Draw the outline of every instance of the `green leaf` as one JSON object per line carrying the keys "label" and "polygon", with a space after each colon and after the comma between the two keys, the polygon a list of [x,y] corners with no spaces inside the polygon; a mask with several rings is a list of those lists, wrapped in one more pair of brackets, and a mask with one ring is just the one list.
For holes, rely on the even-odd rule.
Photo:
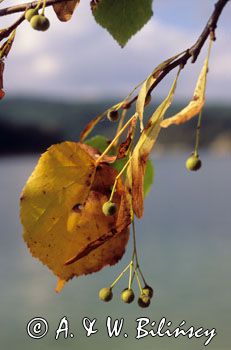
{"label": "green leaf", "polygon": [[135,34],[146,24],[153,14],[152,9],[152,0],[100,0],[99,4],[93,7],[92,11],[96,22],[109,31],[109,32],[118,43],[123,48],[134,33]]}
{"label": "green leaf", "polygon": [[150,191],[154,181],[154,167],[152,161],[149,159],[146,166],[144,178],[144,198],[145,196],[146,198]]}
{"label": "green leaf", "polygon": [[[109,140],[104,136],[100,135],[97,135],[91,138],[86,140],[85,143],[86,144],[95,148],[101,153],[107,148],[109,144]],[[114,146],[107,155],[114,155],[115,153]]]}
{"label": "green leaf", "polygon": [[[152,161],[149,159],[147,162],[147,164],[144,177],[144,196],[146,197],[150,191],[151,188],[154,181],[154,167]],[[86,144],[95,148],[101,153],[106,149],[109,143],[108,139],[105,136],[101,135],[97,135],[85,141]],[[128,160],[128,157],[125,158],[116,160],[112,165],[118,172],[120,172]],[[115,155],[115,148],[113,147],[111,151],[110,150],[109,155]]]}
{"label": "green leaf", "polygon": [[119,173],[123,168],[128,160],[128,157],[124,157],[126,158],[116,160],[112,165]]}
{"label": "green leaf", "polygon": [[[150,191],[154,181],[154,167],[152,161],[149,159],[148,159],[145,171],[144,178],[143,188],[144,192],[144,198],[145,196],[146,198]],[[112,165],[118,172],[120,172],[124,166],[126,162],[127,160],[128,162],[128,157],[127,157],[123,159],[116,160]]]}

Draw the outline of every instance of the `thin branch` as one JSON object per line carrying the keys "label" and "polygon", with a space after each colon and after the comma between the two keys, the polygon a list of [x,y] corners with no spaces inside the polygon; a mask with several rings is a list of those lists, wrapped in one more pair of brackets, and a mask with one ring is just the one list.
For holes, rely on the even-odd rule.
{"label": "thin branch", "polygon": [[[17,13],[21,12],[25,12],[26,9],[33,8],[37,5],[39,1],[34,1],[9,7],[1,9],[0,10],[0,16],[3,16]],[[46,4],[46,8],[47,7],[54,5],[54,4],[69,1],[73,1],[71,0],[47,0]],[[43,6],[43,3],[41,3],[40,8]]]}
{"label": "thin branch", "polygon": [[[0,41],[1,41],[9,36],[13,30],[15,30],[25,19],[25,18],[24,14],[26,10],[31,8],[35,8],[39,1],[33,1],[35,2],[31,2],[18,5],[9,7],[8,8],[0,9],[0,16],[6,16],[4,15],[14,14],[19,12],[23,12],[23,14],[10,26],[0,31]],[[60,3],[66,1],[72,1],[70,0],[47,0],[46,5],[46,7],[54,5],[56,3]],[[43,4],[41,1],[40,8],[42,8]]]}
{"label": "thin branch", "polygon": [[[215,6],[214,10],[207,23],[201,34],[194,45],[190,48],[185,50],[185,53],[181,57],[177,59],[166,67],[154,83],[150,89],[148,93],[151,93],[154,89],[163,79],[167,74],[175,68],[179,66],[184,67],[187,63],[190,58],[192,58],[192,63],[196,62],[197,59],[203,46],[207,40],[210,35],[213,41],[215,38],[215,32],[219,18],[225,6],[230,0],[218,0]],[[123,107],[125,109],[129,108],[137,99],[138,95],[132,99],[124,104]]]}
{"label": "thin branch", "polygon": [[[224,8],[229,1],[230,0],[218,0],[215,5],[214,10],[201,34],[194,45],[190,48],[186,50],[184,54],[166,67],[152,86],[149,91],[150,94],[153,90],[167,74],[175,68],[179,66],[184,67],[187,63],[190,58],[192,58],[192,63],[194,63],[197,59],[203,46],[207,40],[210,35],[213,40],[215,40],[215,32],[219,18]],[[33,8],[38,4],[38,1],[34,1],[26,3],[1,9],[0,10],[0,16],[3,16],[20,12],[25,12],[26,9]],[[18,18],[18,19],[14,24],[0,32],[0,40],[6,37],[16,28],[23,22],[24,18],[24,14]],[[70,0],[47,0],[46,7],[54,5],[56,3],[60,3],[66,1],[72,1]],[[138,96],[135,96],[134,98],[124,104],[123,107],[125,109],[129,108],[137,99]]]}
{"label": "thin branch", "polygon": [[7,28],[3,29],[0,33],[0,41],[5,38],[6,38],[21,24],[25,19],[25,17],[23,13],[12,25]]}

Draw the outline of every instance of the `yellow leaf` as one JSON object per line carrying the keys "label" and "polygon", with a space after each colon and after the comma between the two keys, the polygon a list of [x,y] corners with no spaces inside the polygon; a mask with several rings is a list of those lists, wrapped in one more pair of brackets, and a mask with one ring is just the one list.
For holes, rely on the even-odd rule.
{"label": "yellow leaf", "polygon": [[33,256],[37,258],[50,268],[60,279],[55,291],[60,291],[65,282],[73,277],[98,271],[107,265],[115,264],[123,255],[129,235],[128,227],[131,221],[126,190],[121,181],[118,182],[114,199],[118,209],[116,215],[107,218],[102,212],[102,204],[107,201],[117,173],[112,167],[105,163],[96,166],[94,151],[91,147],[73,142],[65,142],[52,146],[41,156],[37,165],[22,191],[20,210],[21,221],[24,228],[24,238]]}
{"label": "yellow leaf", "polygon": [[81,0],[73,0],[71,1],[66,1],[59,3],[53,5],[54,10],[59,20],[65,22],[70,20],[74,12],[80,1]]}
{"label": "yellow leaf", "polygon": [[58,279],[57,284],[55,290],[58,294],[61,290],[62,290],[66,283],[66,281],[59,278]]}
{"label": "yellow leaf", "polygon": [[193,98],[187,106],[178,113],[175,115],[162,121],[161,126],[162,128],[166,128],[171,125],[174,124],[178,125],[184,123],[188,121],[195,116],[197,116],[201,111],[204,105],[205,101],[205,96],[206,84],[208,68],[208,58],[206,58],[202,69],[198,79],[194,93]]}
{"label": "yellow leaf", "polygon": [[174,56],[164,61],[154,69],[150,76],[146,79],[142,85],[139,93],[138,96],[136,104],[136,111],[138,114],[140,120],[140,124],[141,132],[144,128],[143,123],[143,119],[144,109],[146,101],[146,98],[148,94],[150,89],[153,85],[160,75],[168,65],[181,55],[183,54],[181,53],[179,54]]}
{"label": "yellow leaf", "polygon": [[132,158],[127,171],[127,184],[129,192],[132,193],[132,203],[134,212],[138,218],[142,218],[144,207],[143,209],[144,195],[143,187],[144,177],[145,171],[148,158],[153,147],[156,141],[160,131],[161,127],[161,122],[167,110],[171,104],[173,99],[179,73],[178,73],[176,78],[172,86],[168,95],[164,101],[160,104],[151,117],[147,125],[143,131],[137,144],[132,154]]}

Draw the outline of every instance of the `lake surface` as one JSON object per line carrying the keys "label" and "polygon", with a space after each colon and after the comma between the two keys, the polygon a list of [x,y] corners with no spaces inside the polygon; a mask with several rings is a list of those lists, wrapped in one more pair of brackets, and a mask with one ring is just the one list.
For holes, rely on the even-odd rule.
{"label": "lake surface", "polygon": [[[156,175],[155,184],[145,204],[145,214],[143,220],[137,224],[138,246],[141,264],[148,281],[155,289],[155,296],[149,309],[140,309],[135,301],[132,305],[124,305],[120,300],[120,293],[127,283],[127,278],[123,279],[115,289],[113,302],[105,304],[97,300],[99,289],[110,284],[116,276],[130,260],[131,242],[122,261],[114,267],[104,269],[96,274],[70,281],[59,296],[53,292],[57,280],[49,270],[38,261],[31,257],[22,239],[20,222],[18,216],[18,200],[20,192],[37,159],[32,157],[4,158],[0,159],[0,220],[1,224],[0,241],[0,349],[34,350],[63,349],[108,349],[133,350],[154,348],[160,350],[203,349],[206,338],[197,339],[184,337],[174,338],[150,336],[139,340],[135,339],[136,331],[136,318],[143,316],[158,322],[164,315],[176,328],[183,319],[187,326],[203,327],[207,329],[216,328],[217,334],[208,347],[215,350],[230,350],[231,295],[231,158],[219,158],[203,154],[203,167],[199,173],[189,173],[184,169],[185,156],[177,155],[164,156],[155,160]],[[37,316],[46,318],[50,326],[47,336],[40,340],[30,339],[26,332],[26,326],[30,319]],[[105,323],[108,315],[114,318],[125,318],[124,331],[120,337],[111,339],[107,337]],[[54,340],[54,333],[62,316],[69,318],[71,330],[75,334],[74,338]],[[84,316],[97,319],[96,328],[100,330],[96,335],[86,338],[81,323]],[[122,336],[126,330],[128,338]]]}

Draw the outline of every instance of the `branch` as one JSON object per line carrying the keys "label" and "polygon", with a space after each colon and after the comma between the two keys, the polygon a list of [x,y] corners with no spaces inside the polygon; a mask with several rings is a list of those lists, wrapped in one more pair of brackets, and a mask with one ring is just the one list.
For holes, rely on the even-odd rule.
{"label": "branch", "polygon": [[[35,2],[26,3],[2,9],[0,9],[0,16],[6,16],[4,15],[14,14],[19,12],[23,12],[23,14],[10,26],[0,31],[0,41],[1,41],[9,36],[13,30],[15,30],[25,19],[25,18],[24,14],[27,9],[34,8],[40,2],[38,1],[33,1]],[[54,5],[56,3],[60,3],[65,1],[72,1],[70,0],[47,0],[46,5],[46,7]],[[43,4],[41,1],[40,8],[42,8]]]}
{"label": "branch", "polygon": [[[25,12],[27,9],[36,7],[39,1],[32,1],[34,2],[30,2],[22,4],[0,9],[0,16],[3,16],[21,12]],[[54,4],[64,2],[71,1],[73,0],[47,0],[46,4],[46,8],[47,7],[54,5]],[[41,8],[43,5],[43,1],[40,6]]]}
{"label": "branch", "polygon": [[0,42],[3,39],[8,37],[13,31],[14,30],[25,20],[25,17],[23,13],[12,25],[7,28],[4,29],[0,31]]}
{"label": "branch", "polygon": [[[192,58],[192,63],[195,63],[199,55],[202,48],[209,36],[210,36],[212,40],[216,41],[215,32],[219,18],[225,6],[230,0],[218,0],[215,5],[214,10],[207,23],[201,34],[194,45],[190,48],[186,49],[184,54],[166,67],[154,83],[150,89],[148,93],[151,93],[154,89],[163,79],[167,74],[175,68],[179,66],[184,67],[187,63],[190,58]],[[125,109],[129,108],[137,99],[138,95],[132,99],[124,104],[123,107]]]}
{"label": "branch", "polygon": [[[191,48],[186,49],[184,54],[166,67],[152,86],[149,91],[150,94],[154,89],[170,71],[179,66],[184,67],[187,63],[190,58],[192,58],[192,63],[196,62],[202,48],[210,35],[213,41],[215,38],[215,32],[219,18],[224,8],[229,1],[230,0],[218,0],[215,5],[214,10],[207,23],[204,29],[196,42]],[[36,7],[39,1],[35,1],[26,3],[1,9],[0,10],[0,16],[3,16],[20,12],[25,12],[27,9]],[[9,27],[5,29],[0,32],[0,41],[5,38],[25,20],[24,14],[22,14],[15,23],[14,23]],[[73,0],[47,0],[46,7],[54,5],[55,3],[59,3]],[[134,98],[124,104],[123,107],[125,109],[129,108],[133,102],[134,103],[137,100],[138,96],[135,96]],[[41,3],[41,8],[44,3]]]}

